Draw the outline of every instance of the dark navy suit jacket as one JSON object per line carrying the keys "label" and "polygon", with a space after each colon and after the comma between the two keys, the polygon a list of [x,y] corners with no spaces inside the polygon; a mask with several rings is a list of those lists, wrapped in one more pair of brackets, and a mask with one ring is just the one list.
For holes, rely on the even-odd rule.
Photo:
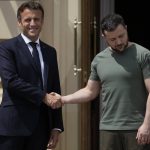
{"label": "dark navy suit jacket", "polygon": [[[20,34],[18,36],[0,43],[0,74],[2,82],[3,89],[3,93],[2,102],[0,106],[0,135],[16,136],[18,135],[22,136],[31,135],[37,125],[39,117],[39,113],[45,93],[49,93],[53,91],[59,93],[60,93],[60,86],[58,69],[56,51],[54,48],[48,45],[41,41],[40,40],[40,45],[43,57],[44,65],[44,81],[43,86],[44,84],[43,91],[39,86],[39,81],[42,79],[35,65],[31,54],[28,48]],[[48,115],[49,121],[48,119],[50,129],[54,128],[58,128],[63,131],[62,111],[60,107],[60,109],[52,109],[46,106],[45,108],[48,109]]]}

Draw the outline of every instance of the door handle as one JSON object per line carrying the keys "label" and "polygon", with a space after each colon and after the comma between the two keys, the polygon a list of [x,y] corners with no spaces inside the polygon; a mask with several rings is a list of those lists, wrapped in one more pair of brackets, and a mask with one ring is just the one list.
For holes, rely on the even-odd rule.
{"label": "door handle", "polygon": [[78,30],[78,25],[81,24],[81,21],[78,21],[76,17],[74,20],[74,64],[73,68],[74,72],[74,76],[76,76],[78,72],[81,72],[82,70],[78,65],[78,55],[79,57],[78,48],[78,34],[77,30],[78,32],[77,28]]}
{"label": "door handle", "polygon": [[93,38],[94,44],[93,42],[94,46],[94,57],[97,53],[97,41],[96,43],[97,38],[96,40],[97,34],[97,26],[96,17],[94,17],[94,27],[93,25],[94,31],[94,40]]}

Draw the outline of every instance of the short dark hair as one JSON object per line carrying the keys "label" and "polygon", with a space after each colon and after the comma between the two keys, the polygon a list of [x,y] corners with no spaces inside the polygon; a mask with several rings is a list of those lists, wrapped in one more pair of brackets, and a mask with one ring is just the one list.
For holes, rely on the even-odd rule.
{"label": "short dark hair", "polygon": [[33,1],[28,1],[30,2],[26,2],[22,4],[21,5],[18,9],[17,14],[17,19],[20,20],[21,20],[21,14],[26,8],[32,10],[40,10],[42,13],[42,18],[44,18],[44,10],[41,4],[37,2]]}
{"label": "short dark hair", "polygon": [[126,26],[125,22],[122,16],[118,14],[110,14],[106,16],[102,19],[101,24],[101,28],[103,35],[104,33],[104,31],[109,31],[110,32],[115,30],[117,26],[121,24],[121,26],[122,24],[125,28]]}

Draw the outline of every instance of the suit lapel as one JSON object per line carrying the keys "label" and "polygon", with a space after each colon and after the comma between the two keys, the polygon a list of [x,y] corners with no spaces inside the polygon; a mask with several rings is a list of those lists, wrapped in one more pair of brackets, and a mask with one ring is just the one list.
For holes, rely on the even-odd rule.
{"label": "suit lapel", "polygon": [[31,63],[32,66],[36,72],[40,75],[40,74],[36,65],[34,61],[33,62],[33,58],[28,48],[28,47],[21,36],[20,34],[17,38],[18,38],[19,42],[18,43],[18,47],[22,52],[26,59],[28,59],[29,63]]}
{"label": "suit lapel", "polygon": [[[32,66],[35,71],[40,75],[40,74],[36,65],[33,60],[32,56],[28,48],[28,47],[21,36],[20,34],[18,37],[17,37],[19,41],[18,44],[18,48],[22,51],[23,55],[27,58],[25,59],[28,59],[29,63],[31,63]],[[44,89],[46,89],[48,76],[48,59],[46,51],[47,51],[46,48],[47,47],[43,44],[44,43],[40,41],[40,46],[42,54],[44,65],[44,71],[43,73],[44,77],[44,81],[43,85]]]}
{"label": "suit lapel", "polygon": [[47,85],[48,73],[48,59],[46,51],[47,51],[45,46],[40,40],[40,45],[43,58],[44,66],[44,87],[45,89]]}

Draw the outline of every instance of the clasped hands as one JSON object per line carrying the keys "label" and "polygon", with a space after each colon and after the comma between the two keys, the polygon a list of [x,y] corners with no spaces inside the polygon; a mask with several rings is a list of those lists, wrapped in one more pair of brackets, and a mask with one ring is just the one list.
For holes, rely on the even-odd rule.
{"label": "clasped hands", "polygon": [[44,100],[43,100],[46,105],[54,109],[62,107],[63,103],[61,99],[61,95],[60,95],[56,93],[52,92],[48,94],[48,92],[46,95]]}

